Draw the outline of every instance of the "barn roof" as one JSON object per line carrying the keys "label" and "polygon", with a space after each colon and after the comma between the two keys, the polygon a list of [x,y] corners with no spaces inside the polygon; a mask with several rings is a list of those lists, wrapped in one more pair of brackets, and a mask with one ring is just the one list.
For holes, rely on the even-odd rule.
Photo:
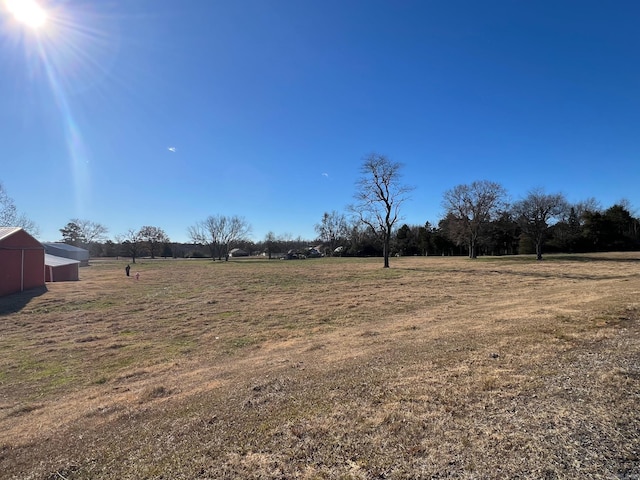
{"label": "barn roof", "polygon": [[45,254],[45,266],[49,266],[54,267],[74,264],[78,264],[81,262],[79,261],[67,258],[56,256],[49,254]]}
{"label": "barn roof", "polygon": [[0,240],[2,240],[21,230],[21,227],[8,227],[4,226],[6,227],[0,227]]}
{"label": "barn roof", "polygon": [[88,250],[68,244],[56,242],[44,242],[42,243],[45,247],[54,247],[63,250],[71,252],[88,252]]}

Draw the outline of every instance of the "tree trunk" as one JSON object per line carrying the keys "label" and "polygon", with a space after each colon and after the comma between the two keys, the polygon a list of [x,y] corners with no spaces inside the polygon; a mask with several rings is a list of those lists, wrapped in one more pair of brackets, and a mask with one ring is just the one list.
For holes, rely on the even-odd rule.
{"label": "tree trunk", "polygon": [[384,239],[383,255],[384,257],[384,267],[382,268],[389,268],[389,259],[390,239],[390,235],[386,235]]}

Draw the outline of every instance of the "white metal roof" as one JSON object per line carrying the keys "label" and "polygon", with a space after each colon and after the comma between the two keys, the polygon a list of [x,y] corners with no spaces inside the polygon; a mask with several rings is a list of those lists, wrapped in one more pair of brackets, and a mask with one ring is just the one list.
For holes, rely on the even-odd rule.
{"label": "white metal roof", "polygon": [[54,267],[75,264],[79,264],[80,261],[48,254],[45,253],[45,266],[50,266]]}

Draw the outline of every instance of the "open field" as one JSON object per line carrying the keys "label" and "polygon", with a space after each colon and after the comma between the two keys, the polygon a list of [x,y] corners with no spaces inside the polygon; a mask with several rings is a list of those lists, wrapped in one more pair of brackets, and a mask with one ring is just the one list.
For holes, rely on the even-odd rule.
{"label": "open field", "polygon": [[140,273],[140,280],[124,277],[124,261],[97,261],[80,271],[81,282],[47,284],[49,290],[39,295],[15,295],[0,300],[0,479],[172,479],[279,478],[283,479],[564,478],[640,479],[640,254],[597,254],[549,257],[541,263],[529,257],[482,258],[472,262],[465,258],[420,257],[392,259],[390,269],[382,269],[382,259],[324,259],[293,261],[237,260],[225,263],[197,260],[144,260],[131,267]]}

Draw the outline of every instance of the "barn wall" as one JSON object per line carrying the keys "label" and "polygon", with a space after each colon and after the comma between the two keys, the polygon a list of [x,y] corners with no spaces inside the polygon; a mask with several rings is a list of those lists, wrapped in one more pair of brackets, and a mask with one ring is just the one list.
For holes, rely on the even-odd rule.
{"label": "barn wall", "polygon": [[0,240],[0,297],[25,290],[44,286],[44,247],[35,239],[22,229]]}
{"label": "barn wall", "polygon": [[24,277],[24,290],[44,286],[44,249],[39,250],[25,250]]}
{"label": "barn wall", "polygon": [[20,273],[22,261],[22,254],[21,250],[6,250],[0,249],[0,296],[8,295],[9,294],[20,291],[22,282]]}
{"label": "barn wall", "polygon": [[44,249],[20,249],[16,247],[8,248],[4,241],[0,246],[0,296],[2,296],[33,288],[44,286]]}
{"label": "barn wall", "polygon": [[[79,264],[75,263],[75,264],[64,265],[58,266],[46,266],[45,271],[45,280],[48,282],[73,281],[79,280]],[[51,278],[51,274],[53,274],[53,278]]]}

